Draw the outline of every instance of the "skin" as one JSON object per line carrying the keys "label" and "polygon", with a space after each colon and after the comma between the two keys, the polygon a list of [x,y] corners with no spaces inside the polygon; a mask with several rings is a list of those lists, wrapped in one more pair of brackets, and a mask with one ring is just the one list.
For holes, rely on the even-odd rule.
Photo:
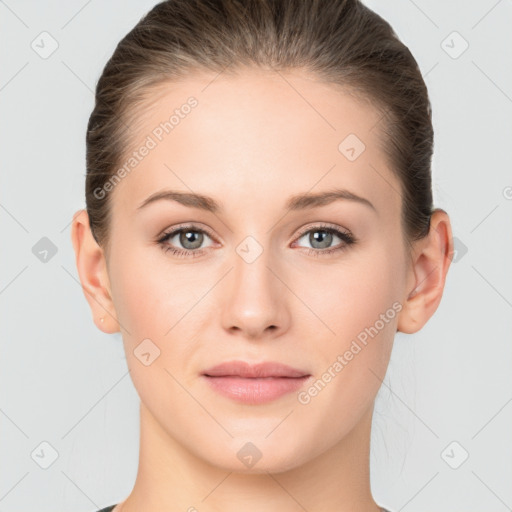
{"label": "skin", "polygon": [[[379,509],[371,494],[369,473],[370,433],[374,401],[387,369],[395,332],[414,333],[423,327],[440,303],[453,249],[449,216],[440,208],[433,212],[429,236],[413,244],[406,243],[402,232],[400,186],[378,145],[380,115],[376,108],[301,71],[278,73],[248,69],[237,75],[196,74],[177,84],[166,84],[136,125],[141,144],[160,122],[193,95],[199,103],[112,191],[110,242],[108,253],[93,240],[86,210],[76,211],[71,229],[79,276],[96,325],[105,333],[121,332],[131,377],[141,400],[140,415],[141,426],[139,467],[133,491],[114,511],[243,511],[375,512]],[[350,346],[353,340],[398,301],[402,308],[307,405],[299,402],[296,391],[266,404],[242,405],[216,393],[198,377],[207,368],[226,360],[277,361],[308,371],[317,381]],[[180,258],[165,251],[156,241],[164,231],[190,221],[212,233],[204,235],[201,256]],[[371,202],[375,209],[347,199],[306,210],[290,211],[284,206],[290,195],[323,192],[334,187],[347,189]],[[219,202],[224,210],[216,214],[163,199],[137,210],[146,197],[165,189],[206,194]],[[349,246],[336,236],[322,246],[311,240],[321,222],[352,233],[357,242]],[[337,148],[348,133],[355,133],[367,148],[355,161],[349,161]],[[147,337],[160,349],[160,355],[147,367],[134,355],[134,349]],[[248,235],[256,239],[263,252],[250,264],[237,253],[238,246]],[[236,453],[249,441],[263,454],[251,469],[240,462]],[[181,249],[192,247],[177,235],[165,243]],[[340,251],[318,257],[308,253],[338,246]]]}

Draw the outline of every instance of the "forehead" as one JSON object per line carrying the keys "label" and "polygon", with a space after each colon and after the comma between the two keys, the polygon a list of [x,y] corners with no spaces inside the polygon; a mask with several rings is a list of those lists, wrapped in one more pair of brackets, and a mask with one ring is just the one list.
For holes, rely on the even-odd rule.
{"label": "forehead", "polygon": [[168,82],[149,92],[146,102],[141,104],[132,127],[136,134],[134,147],[127,148],[127,154],[149,147],[114,190],[115,195],[124,195],[124,205],[133,205],[133,210],[149,195],[162,188],[199,192],[227,201],[246,195],[244,204],[308,191],[342,186],[369,197],[374,204],[384,206],[391,201],[399,204],[399,185],[380,148],[381,113],[371,103],[355,97],[348,90],[325,83],[302,71],[278,72],[249,69],[234,74],[197,73],[174,82]]}

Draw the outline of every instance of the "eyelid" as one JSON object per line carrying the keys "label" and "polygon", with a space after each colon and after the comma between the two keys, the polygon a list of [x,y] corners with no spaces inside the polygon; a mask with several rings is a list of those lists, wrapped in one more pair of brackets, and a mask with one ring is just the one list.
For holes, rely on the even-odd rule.
{"label": "eyelid", "polygon": [[[209,229],[202,225],[194,222],[185,222],[172,227],[164,229],[156,238],[158,240],[182,230],[188,229],[196,231],[204,232],[211,238],[215,240],[217,239]],[[322,222],[316,222],[318,223],[313,223],[300,229],[294,240],[301,237],[313,229],[332,229],[336,231],[340,231],[349,236],[353,236],[351,231],[333,224]]]}
{"label": "eyelid", "polygon": [[182,223],[169,228],[164,229],[160,234],[156,236],[157,241],[183,230],[188,230],[202,232],[206,233],[208,236],[214,240],[216,240],[216,238],[211,231],[207,228],[201,225],[194,222],[188,223]]}
{"label": "eyelid", "polygon": [[355,238],[350,230],[336,225],[323,222],[316,222],[318,223],[313,223],[301,229],[295,239],[301,238],[303,235],[315,229],[319,230],[322,229],[327,229],[327,230],[331,229],[342,233],[352,238]]}

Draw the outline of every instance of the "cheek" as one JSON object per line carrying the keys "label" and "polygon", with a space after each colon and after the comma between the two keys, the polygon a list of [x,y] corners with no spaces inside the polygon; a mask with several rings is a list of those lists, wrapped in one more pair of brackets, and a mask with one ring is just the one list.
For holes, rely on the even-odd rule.
{"label": "cheek", "polygon": [[113,290],[115,285],[114,303],[119,322],[129,333],[123,332],[123,337],[133,338],[134,343],[140,337],[157,337],[163,334],[163,326],[157,325],[158,319],[163,320],[160,309],[161,303],[159,294],[163,291],[155,287],[156,276],[151,268],[144,268],[140,261],[136,262],[125,259],[116,269],[114,279],[112,280]]}
{"label": "cheek", "polygon": [[114,304],[119,321],[123,324],[130,333],[128,337],[146,337],[158,339],[164,339],[169,330],[180,321],[191,307],[195,303],[201,298],[201,281],[197,273],[184,272],[180,267],[167,262],[164,254],[159,252],[159,247],[152,249],[142,249],[138,252],[133,251],[118,258],[117,263],[113,264],[112,283]]}
{"label": "cheek", "polygon": [[[172,388],[178,395],[181,387],[172,379],[172,375],[183,372],[183,362],[189,360],[195,349],[201,320],[206,317],[207,300],[202,300],[211,287],[212,277],[211,272],[192,271],[190,267],[171,264],[157,247],[154,251],[143,250],[133,252],[118,259],[119,263],[113,266],[112,286],[114,303],[118,319],[123,326],[122,335],[127,362],[135,385],[144,402],[151,403],[154,399],[154,390]],[[143,363],[146,352],[151,361],[147,366]]]}
{"label": "cheek", "polygon": [[[370,249],[362,250],[342,264],[317,269],[314,280],[309,273],[302,274],[301,286],[304,291],[311,290],[304,300],[317,317],[310,322],[316,329],[309,329],[318,339],[318,382],[304,398],[305,402],[311,398],[320,409],[342,404],[344,411],[351,410],[354,418],[366,408],[374,398],[385,375],[396,331],[396,323],[401,306],[399,302],[401,255],[389,244],[381,240]],[[347,420],[337,416],[341,426]]]}
{"label": "cheek", "polygon": [[[194,311],[189,311],[199,298],[199,292],[191,282],[189,274],[169,265],[162,256],[155,258],[153,254],[149,255],[147,250],[123,255],[119,252],[117,262],[112,265],[112,275],[111,279],[113,298],[118,319],[123,326],[122,335],[126,358],[132,380],[141,400],[151,410],[166,409],[183,393],[180,387],[173,378],[183,361],[187,359],[192,333],[187,332],[188,321],[193,318]],[[187,396],[181,398],[186,405]]]}
{"label": "cheek", "polygon": [[354,258],[355,264],[326,267],[315,273],[315,280],[304,274],[301,281],[302,289],[311,291],[305,300],[317,316],[310,324],[315,326],[318,359],[316,380],[301,398],[301,403],[309,403],[319,411],[330,411],[331,419],[340,428],[345,428],[359,417],[370,405],[377,393],[386,371],[396,330],[396,322],[400,308],[396,269],[397,254],[389,247],[383,246],[382,250],[369,251]]}
{"label": "cheek", "polygon": [[318,267],[312,276],[311,271],[301,273],[299,289],[303,291],[301,298],[317,316],[318,332],[327,339],[336,337],[340,343],[350,340],[367,327],[372,325],[390,309],[399,296],[399,284],[400,280],[396,263],[397,255],[385,250],[356,255],[346,264]]}

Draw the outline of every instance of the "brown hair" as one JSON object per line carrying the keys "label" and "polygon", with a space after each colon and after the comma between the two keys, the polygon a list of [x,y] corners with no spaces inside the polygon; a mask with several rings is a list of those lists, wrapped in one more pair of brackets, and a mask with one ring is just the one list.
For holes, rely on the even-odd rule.
{"label": "brown hair", "polygon": [[404,238],[408,243],[428,235],[433,210],[431,184],[431,158],[433,150],[433,127],[428,93],[417,63],[409,50],[398,38],[388,22],[357,0],[166,0],[153,7],[119,43],[104,68],[96,86],[95,106],[88,123],[86,139],[86,204],[93,236],[99,244],[107,248],[110,215],[109,200],[111,194],[97,194],[112,177],[134,139],[137,117],[154,98],[157,87],[194,71],[233,72],[247,65],[273,70],[302,69],[369,102],[382,113],[382,148],[402,187],[402,222]]}

